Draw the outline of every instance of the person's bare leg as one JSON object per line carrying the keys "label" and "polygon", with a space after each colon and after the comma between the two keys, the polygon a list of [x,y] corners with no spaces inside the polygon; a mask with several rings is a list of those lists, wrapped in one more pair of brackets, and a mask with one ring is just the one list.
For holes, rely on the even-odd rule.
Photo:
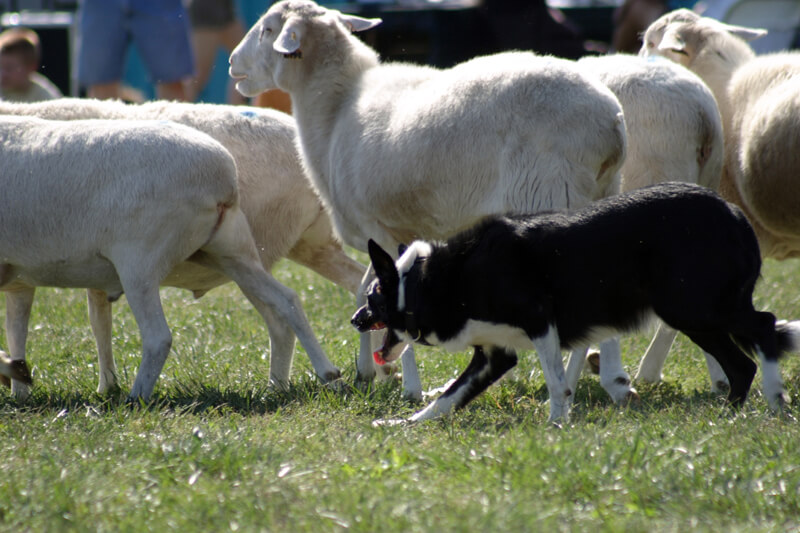
{"label": "person's bare leg", "polygon": [[89,98],[102,99],[117,99],[121,98],[121,91],[122,87],[121,82],[117,81],[104,83],[90,86],[87,90],[87,95]]}
{"label": "person's bare leg", "polygon": [[157,84],[156,89],[156,95],[158,99],[162,100],[185,101],[189,101],[188,94],[184,80],[171,82],[162,82]]}
{"label": "person's bare leg", "polygon": [[615,26],[612,39],[612,49],[617,52],[637,53],[641,46],[640,36],[650,24],[663,14],[665,10],[665,3],[660,0],[626,0],[615,14]]}

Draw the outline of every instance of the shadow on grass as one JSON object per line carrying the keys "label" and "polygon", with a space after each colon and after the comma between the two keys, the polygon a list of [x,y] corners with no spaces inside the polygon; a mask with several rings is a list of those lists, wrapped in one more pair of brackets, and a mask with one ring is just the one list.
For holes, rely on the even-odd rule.
{"label": "shadow on grass", "polygon": [[414,406],[402,400],[399,385],[394,382],[374,384],[363,390],[354,387],[351,380],[343,379],[331,384],[323,384],[310,375],[292,381],[286,388],[273,387],[267,384],[242,384],[214,385],[189,377],[185,377],[157,387],[152,399],[148,401],[130,401],[127,397],[128,391],[118,390],[107,396],[91,392],[58,390],[51,388],[34,387],[29,399],[19,401],[7,392],[0,392],[0,413],[51,412],[55,415],[63,411],[90,409],[99,414],[115,411],[122,407],[155,411],[167,410],[182,413],[201,414],[211,412],[225,411],[247,416],[272,414],[292,406],[323,406],[327,409],[345,408],[376,417],[388,409],[408,409]]}
{"label": "shadow on grass", "polygon": [[[310,375],[304,375],[283,389],[260,384],[246,384],[211,385],[200,380],[185,376],[162,385],[150,402],[129,403],[123,390],[110,398],[91,393],[34,388],[32,396],[26,401],[19,402],[7,393],[0,392],[0,414],[35,412],[58,415],[66,411],[89,410],[99,415],[117,411],[123,406],[132,410],[169,411],[199,415],[223,411],[248,416],[273,414],[294,406],[311,409],[346,410],[354,415],[373,419],[407,417],[422,406],[403,400],[399,382],[393,381],[371,385],[368,390],[355,389],[347,377],[332,385],[324,385]],[[595,377],[583,377],[577,388],[569,423],[604,423],[612,413],[619,413],[643,422],[665,410],[691,413],[698,409],[718,409],[721,416],[735,416],[737,412],[726,407],[724,397],[707,391],[685,391],[678,382],[668,381],[655,384],[636,383],[641,400],[625,407],[615,405]],[[517,424],[545,423],[549,413],[547,388],[543,383],[526,379],[507,379],[491,388],[471,403],[456,416],[460,424],[472,425],[477,429],[488,429],[487,424],[497,430]],[[753,405],[760,392],[755,388],[743,410],[767,408],[759,397],[757,408]],[[787,391],[796,398],[800,386],[800,376],[787,379]],[[794,412],[790,405],[786,414],[791,418]]]}

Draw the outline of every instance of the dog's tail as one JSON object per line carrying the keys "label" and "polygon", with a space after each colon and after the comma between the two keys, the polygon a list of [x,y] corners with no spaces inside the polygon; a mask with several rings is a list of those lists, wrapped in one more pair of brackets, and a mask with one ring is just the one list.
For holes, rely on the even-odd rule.
{"label": "dog's tail", "polygon": [[788,352],[800,352],[800,321],[790,321],[783,320],[776,322],[775,326],[777,341],[777,346],[780,354],[784,354]]}

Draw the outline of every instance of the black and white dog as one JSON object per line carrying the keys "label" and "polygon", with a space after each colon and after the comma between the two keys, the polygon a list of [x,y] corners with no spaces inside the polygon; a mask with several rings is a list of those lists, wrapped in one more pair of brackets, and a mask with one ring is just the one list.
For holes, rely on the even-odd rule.
{"label": "black and white dog", "polygon": [[783,352],[800,350],[800,322],[777,323],[772,313],[755,311],[751,296],[760,273],[761,259],[755,234],[741,211],[705,187],[669,182],[603,200],[581,210],[530,215],[493,216],[443,243],[413,242],[396,261],[376,243],[369,241],[369,255],[378,278],[368,287],[368,303],[358,310],[350,322],[361,331],[386,328],[385,343],[374,355],[377,362],[396,360],[406,342],[437,345],[456,352],[472,345],[475,354],[466,370],[437,400],[410,418],[411,422],[433,418],[465,405],[516,364],[516,350],[535,348],[541,361],[550,397],[550,421],[567,418],[572,391],[566,380],[560,351],[638,329],[655,314],[718,360],[730,381],[729,403],[738,407],[745,401],[757,368],[748,354],[757,354],[762,363],[765,395],[772,409],[778,409],[786,399],[777,363]]}

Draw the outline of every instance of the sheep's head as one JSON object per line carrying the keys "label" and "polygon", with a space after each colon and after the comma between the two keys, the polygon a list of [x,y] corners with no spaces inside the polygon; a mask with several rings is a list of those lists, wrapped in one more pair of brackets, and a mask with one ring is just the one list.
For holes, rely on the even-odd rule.
{"label": "sheep's head", "polygon": [[[729,51],[734,55],[746,54],[749,46],[738,40],[748,41],[766,35],[766,30],[749,28],[726,24],[713,19],[701,16],[687,9],[679,9],[664,15],[651,24],[644,33],[643,45],[640,51],[640,56],[661,55],[693,70],[697,71],[693,64],[707,49],[724,58]],[[731,40],[730,35],[740,39]],[[740,50],[730,50],[736,47]]]}
{"label": "sheep's head", "polygon": [[287,68],[287,61],[296,63],[311,54],[312,58],[325,51],[325,46],[331,46],[327,36],[347,31],[354,32],[369,29],[380,23],[381,19],[366,19],[327,9],[307,0],[286,0],[272,6],[250,30],[231,54],[229,73],[237,81],[236,89],[245,96],[254,96],[266,90],[278,87],[291,92],[293,67]]}

